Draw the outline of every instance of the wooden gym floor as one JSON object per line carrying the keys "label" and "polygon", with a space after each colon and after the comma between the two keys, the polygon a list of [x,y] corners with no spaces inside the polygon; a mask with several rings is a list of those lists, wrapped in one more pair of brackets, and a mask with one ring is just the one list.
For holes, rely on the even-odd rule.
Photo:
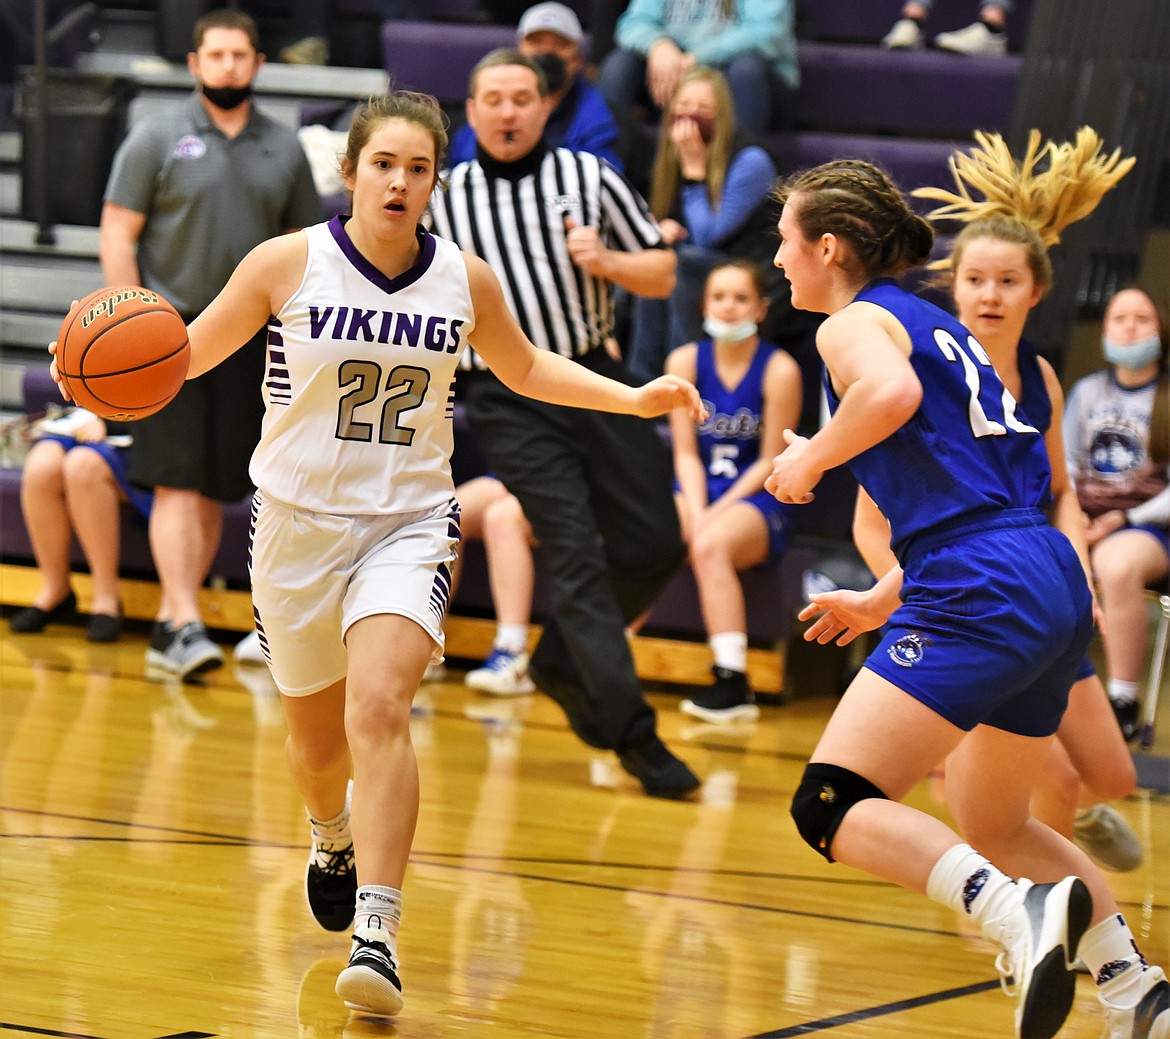
{"label": "wooden gym floor", "polygon": [[[982,1038],[1011,1035],[1013,1003],[999,992],[991,952],[955,915],[923,899],[822,860],[798,841],[786,804],[833,701],[812,698],[765,710],[758,725],[727,731],[696,725],[677,712],[678,695],[654,694],[664,736],[706,780],[698,804],[646,799],[611,759],[590,752],[568,732],[557,709],[540,695],[504,701],[471,693],[458,673],[419,692],[413,726],[424,797],[406,890],[400,951],[407,1006],[396,1022],[350,1014],[332,993],[349,941],[315,928],[303,900],[306,823],[284,767],[281,707],[264,669],[227,666],[200,685],[157,684],[144,679],[142,633],[105,647],[86,644],[80,628],[55,627],[38,636],[13,636],[4,623],[0,641],[0,1034],[108,1039],[447,1037],[595,1039],[764,1039],[825,1034],[835,1039]],[[1146,843],[1146,861],[1137,872],[1114,876],[1114,887],[1149,959],[1170,963],[1170,800],[1145,790],[1119,807]],[[1061,1039],[1097,1037],[1103,1025],[1088,979],[1080,979],[1076,1007]],[[1163,709],[1156,755],[1167,754],[1170,713]],[[941,814],[924,785],[913,802]]]}

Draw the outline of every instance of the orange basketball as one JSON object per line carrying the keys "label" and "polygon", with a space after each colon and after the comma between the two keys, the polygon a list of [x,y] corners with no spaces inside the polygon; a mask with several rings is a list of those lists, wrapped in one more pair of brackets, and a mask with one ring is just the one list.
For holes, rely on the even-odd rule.
{"label": "orange basketball", "polygon": [[67,393],[77,405],[107,420],[132,421],[154,414],[173,399],[183,384],[189,367],[190,353],[185,323],[173,306],[155,292],[134,285],[99,289],[85,297],[66,317],[58,334],[56,360]]}

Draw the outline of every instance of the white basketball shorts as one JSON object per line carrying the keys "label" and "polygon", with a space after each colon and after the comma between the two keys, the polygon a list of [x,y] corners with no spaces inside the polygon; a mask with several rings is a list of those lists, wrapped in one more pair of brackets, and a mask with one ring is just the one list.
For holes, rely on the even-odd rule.
{"label": "white basketball shorts", "polygon": [[435,642],[433,660],[441,661],[444,643],[443,625],[451,590],[451,572],[459,539],[459,512],[455,500],[433,509],[402,514],[343,516],[297,509],[264,497],[259,491],[255,498],[251,558],[252,595],[258,631],[267,644],[273,678],[280,691],[289,697],[313,694],[343,678],[348,670],[344,636],[353,623],[371,615],[392,614],[415,620]]}

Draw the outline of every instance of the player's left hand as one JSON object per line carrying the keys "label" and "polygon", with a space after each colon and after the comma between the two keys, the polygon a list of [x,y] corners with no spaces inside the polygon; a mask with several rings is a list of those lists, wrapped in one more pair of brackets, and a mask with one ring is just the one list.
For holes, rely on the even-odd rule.
{"label": "player's left hand", "polygon": [[772,473],[765,482],[765,489],[781,502],[795,504],[806,504],[814,499],[813,489],[823,476],[823,471],[815,467],[809,459],[809,440],[789,429],[782,432],[787,448],[774,459]]}
{"label": "player's left hand", "polygon": [[651,418],[678,408],[683,409],[694,422],[702,422],[708,417],[697,389],[691,382],[674,375],[665,374],[636,389],[636,414],[645,418]]}
{"label": "player's left hand", "polygon": [[810,596],[810,603],[797,615],[800,620],[816,619],[804,633],[804,640],[825,644],[834,641],[841,646],[847,645],[864,632],[876,629],[887,621],[891,612],[884,601],[873,589],[863,592],[841,589],[832,592],[814,593]]}

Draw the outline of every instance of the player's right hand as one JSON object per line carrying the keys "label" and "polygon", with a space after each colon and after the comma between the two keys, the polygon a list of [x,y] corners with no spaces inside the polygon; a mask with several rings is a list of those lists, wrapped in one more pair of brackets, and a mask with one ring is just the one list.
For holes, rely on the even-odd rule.
{"label": "player's right hand", "polygon": [[[48,351],[51,356],[50,369],[50,374],[56,384],[63,399],[68,402],[72,402],[58,368],[56,355],[57,351],[57,340],[53,340],[48,345]],[[70,314],[78,305],[78,300],[73,300],[70,305],[69,310]]]}
{"label": "player's right hand", "polygon": [[49,343],[48,349],[52,357],[49,368],[50,374],[56,384],[63,399],[68,402],[73,401],[67,392],[65,384],[58,369],[56,354],[57,341],[55,340]]}

